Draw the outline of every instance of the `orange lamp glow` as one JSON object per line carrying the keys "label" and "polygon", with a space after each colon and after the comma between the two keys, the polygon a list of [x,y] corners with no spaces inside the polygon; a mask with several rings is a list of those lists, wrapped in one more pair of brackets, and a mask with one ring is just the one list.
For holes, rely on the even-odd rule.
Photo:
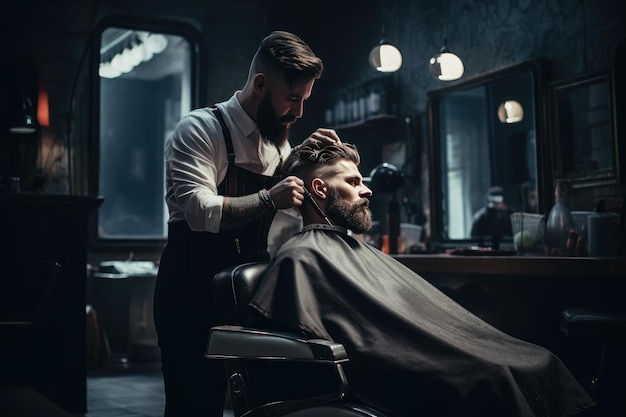
{"label": "orange lamp glow", "polygon": [[48,93],[46,87],[40,79],[39,84],[39,90],[37,106],[37,119],[40,126],[45,127],[49,127],[49,108]]}

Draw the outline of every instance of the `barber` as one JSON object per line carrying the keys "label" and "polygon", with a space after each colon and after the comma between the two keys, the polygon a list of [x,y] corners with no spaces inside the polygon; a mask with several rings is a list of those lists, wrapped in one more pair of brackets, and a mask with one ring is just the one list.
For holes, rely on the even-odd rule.
{"label": "barber", "polygon": [[[264,38],[252,60],[246,84],[229,99],[213,107],[193,110],[181,120],[165,146],[166,201],[169,212],[167,244],[162,254],[154,294],[154,316],[160,349],[166,401],[165,417],[201,416],[222,417],[226,388],[225,372],[222,363],[205,359],[204,354],[209,331],[216,323],[212,284],[213,276],[223,268],[247,262],[268,260],[267,239],[269,229],[276,211],[301,206],[303,198],[303,181],[295,176],[282,177],[282,163],[292,149],[288,141],[291,124],[303,115],[304,103],[310,96],[315,81],[322,76],[323,63],[300,38],[290,32],[276,31]],[[310,136],[329,142],[340,141],[333,129],[319,129]]]}

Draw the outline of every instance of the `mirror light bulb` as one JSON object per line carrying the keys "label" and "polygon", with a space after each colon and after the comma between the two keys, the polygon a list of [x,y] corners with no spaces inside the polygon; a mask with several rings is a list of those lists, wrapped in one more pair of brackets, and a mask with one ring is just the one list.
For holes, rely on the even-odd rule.
{"label": "mirror light bulb", "polygon": [[122,72],[114,68],[110,62],[105,62],[107,63],[100,63],[99,66],[99,73],[100,77],[107,78],[115,78],[121,75],[123,73]]}

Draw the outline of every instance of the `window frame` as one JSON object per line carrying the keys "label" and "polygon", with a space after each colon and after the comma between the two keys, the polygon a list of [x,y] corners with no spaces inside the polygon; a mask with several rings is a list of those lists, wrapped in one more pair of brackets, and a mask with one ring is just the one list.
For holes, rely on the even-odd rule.
{"label": "window frame", "polygon": [[[192,26],[176,20],[150,18],[122,15],[116,15],[104,19],[94,28],[89,69],[89,75],[91,82],[91,133],[93,140],[90,141],[89,156],[88,186],[90,195],[100,195],[99,185],[100,181],[100,106],[101,98],[99,68],[102,33],[109,28],[123,28],[131,30],[140,30],[170,34],[184,38],[190,44],[191,60],[191,66],[190,71],[192,84],[190,89],[191,109],[199,107],[201,103],[206,101],[205,82],[200,76],[202,68],[206,66],[202,58],[205,57],[203,40],[200,33]],[[118,239],[100,238],[98,234],[99,215],[96,211],[90,221],[88,228],[88,249],[93,252],[118,252],[130,258],[145,252],[153,255],[164,247],[168,237],[152,239]],[[163,198],[166,190],[163,189]]]}

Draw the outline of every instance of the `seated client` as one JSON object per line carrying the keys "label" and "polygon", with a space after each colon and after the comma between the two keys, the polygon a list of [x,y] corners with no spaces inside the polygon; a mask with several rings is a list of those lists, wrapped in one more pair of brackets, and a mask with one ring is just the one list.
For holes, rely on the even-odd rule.
{"label": "seated client", "polygon": [[295,332],[305,337],[329,339],[344,345],[350,358],[346,371],[352,395],[362,402],[391,416],[478,416],[482,417],[547,416],[570,416],[590,411],[595,404],[558,358],[545,348],[511,337],[475,316],[438,290],[417,274],[381,251],[352,237],[348,230],[359,234],[372,226],[372,215],[368,205],[371,191],[363,182],[358,166],[360,158],[355,146],[346,143],[326,144],[314,139],[308,139],[293,151],[286,161],[284,174],[301,177],[310,192],[301,208],[304,228],[280,248],[270,263],[258,291],[250,304],[253,310],[249,325],[268,329]]}

